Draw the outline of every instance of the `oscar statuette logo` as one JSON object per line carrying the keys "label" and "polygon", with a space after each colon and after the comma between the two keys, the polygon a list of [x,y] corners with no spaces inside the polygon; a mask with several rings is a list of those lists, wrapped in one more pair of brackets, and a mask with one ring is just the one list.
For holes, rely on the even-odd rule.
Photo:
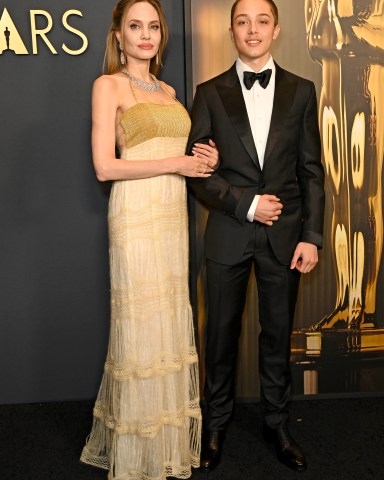
{"label": "oscar statuette logo", "polygon": [[[30,27],[31,37],[29,50],[27,40],[22,38],[7,8],[4,8],[0,20],[0,55],[27,55],[31,53],[36,56],[41,48],[47,48],[52,54],[57,55],[59,49],[69,55],[77,56],[85,52],[88,46],[88,38],[83,32],[73,27],[70,23],[70,18],[73,16],[83,17],[82,11],[72,9],[65,12],[60,19],[61,23],[65,30],[74,35],[80,42],[79,48],[75,49],[70,48],[63,42],[59,48],[55,47],[49,38],[49,34],[52,30],[54,26],[54,20],[51,14],[44,10],[30,10]],[[38,28],[38,19],[40,23],[44,23],[43,27]]]}

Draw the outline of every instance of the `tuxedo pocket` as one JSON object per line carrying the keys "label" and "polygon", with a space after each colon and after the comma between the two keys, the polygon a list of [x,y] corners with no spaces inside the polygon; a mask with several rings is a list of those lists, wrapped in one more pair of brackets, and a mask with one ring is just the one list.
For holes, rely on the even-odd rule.
{"label": "tuxedo pocket", "polygon": [[247,224],[241,225],[236,218],[227,215],[216,210],[212,210],[209,215],[205,232],[205,256],[210,259],[216,262],[228,265],[236,264],[241,258],[247,246],[250,236],[252,233],[254,225],[248,222]]}

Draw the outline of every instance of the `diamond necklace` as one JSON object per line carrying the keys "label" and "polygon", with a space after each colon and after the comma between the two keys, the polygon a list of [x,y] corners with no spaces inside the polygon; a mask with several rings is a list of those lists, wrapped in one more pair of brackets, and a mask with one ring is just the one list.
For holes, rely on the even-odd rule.
{"label": "diamond necklace", "polygon": [[137,86],[145,89],[149,91],[159,91],[160,89],[160,84],[156,77],[152,76],[153,79],[155,83],[148,83],[136,78],[132,74],[128,72],[128,70],[124,68],[125,69],[121,69],[122,73],[126,74],[132,83],[133,83]]}

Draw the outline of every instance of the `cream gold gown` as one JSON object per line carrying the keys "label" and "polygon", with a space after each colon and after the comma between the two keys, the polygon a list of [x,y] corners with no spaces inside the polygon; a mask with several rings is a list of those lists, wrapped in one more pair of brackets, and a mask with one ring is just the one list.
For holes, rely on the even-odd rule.
{"label": "cream gold gown", "polygon": [[[111,294],[111,321],[109,347],[102,381],[94,409],[93,428],[82,453],[81,460],[86,463],[109,470],[108,480],[163,480],[167,476],[187,479],[191,474],[191,466],[199,466],[201,418],[199,403],[198,370],[188,284],[188,227],[185,180],[182,176],[169,174],[146,179],[115,181],[112,188],[108,215],[109,227]],[[137,103],[123,113],[118,126],[121,161],[152,160],[183,155],[190,127],[189,116],[180,103],[167,104]]]}

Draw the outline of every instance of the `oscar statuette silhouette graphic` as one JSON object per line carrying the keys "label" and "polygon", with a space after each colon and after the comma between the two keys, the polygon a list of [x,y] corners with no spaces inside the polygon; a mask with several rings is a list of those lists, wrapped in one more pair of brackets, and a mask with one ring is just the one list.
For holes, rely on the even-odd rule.
{"label": "oscar statuette silhouette graphic", "polygon": [[383,208],[382,175],[384,149],[384,0],[305,0],[305,9],[308,47],[311,57],[322,66],[322,85],[319,108],[319,121],[322,139],[327,188],[332,210],[326,221],[330,222],[330,235],[329,239],[335,276],[336,291],[334,308],[323,318],[311,325],[306,334],[306,355],[313,355],[323,362],[327,356],[342,355],[382,355],[384,351],[384,334],[383,321],[376,313],[378,278],[383,249]]}
{"label": "oscar statuette silhouette graphic", "polygon": [[6,38],[7,50],[11,49],[9,47],[10,41],[9,43],[10,39],[10,32],[7,26],[4,32],[4,34]]}
{"label": "oscar statuette silhouette graphic", "polygon": [[15,52],[14,50],[10,48],[10,41],[11,33],[8,27],[9,26],[7,26],[4,31],[4,34],[6,43],[6,47],[0,54],[5,54],[10,53],[15,54]]}

